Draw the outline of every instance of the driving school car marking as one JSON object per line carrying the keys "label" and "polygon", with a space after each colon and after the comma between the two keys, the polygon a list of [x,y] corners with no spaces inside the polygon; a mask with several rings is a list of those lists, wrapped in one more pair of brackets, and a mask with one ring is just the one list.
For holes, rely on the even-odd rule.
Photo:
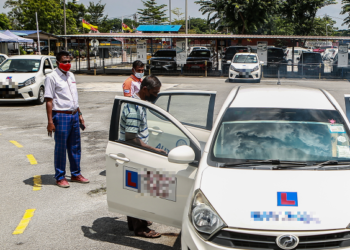
{"label": "driving school car marking", "polygon": [[28,155],[27,156],[27,157],[31,165],[36,165],[37,163],[36,159],[35,158],[32,154]]}
{"label": "driving school car marking", "polygon": [[28,225],[30,221],[33,216],[36,209],[27,209],[22,219],[12,234],[14,235],[21,234],[22,234]]}
{"label": "driving school car marking", "polygon": [[298,199],[297,192],[277,192],[277,206],[298,206]]}
{"label": "driving school car marking", "polygon": [[19,143],[16,141],[10,140],[12,141],[8,141],[10,142],[19,148],[20,148],[24,147]]}

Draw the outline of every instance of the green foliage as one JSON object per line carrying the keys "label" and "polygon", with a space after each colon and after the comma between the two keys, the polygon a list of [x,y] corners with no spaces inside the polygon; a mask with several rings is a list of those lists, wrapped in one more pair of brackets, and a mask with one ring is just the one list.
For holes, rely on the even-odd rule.
{"label": "green foliage", "polygon": [[73,17],[75,20],[77,28],[79,33],[83,33],[82,20],[85,16],[87,12],[87,10],[84,4],[78,4],[74,1],[72,2],[67,2],[66,4],[66,8],[72,11],[73,15]]}
{"label": "green foliage", "polygon": [[339,13],[342,15],[347,14],[347,16],[344,20],[343,25],[346,24],[350,29],[350,0],[342,0],[342,11]]}
{"label": "green foliage", "polygon": [[10,20],[5,13],[0,13],[0,29],[3,30],[12,29],[11,22]]}
{"label": "green foliage", "polygon": [[92,25],[96,25],[99,26],[103,21],[107,19],[107,16],[104,16],[104,12],[105,6],[107,4],[103,4],[102,5],[101,0],[99,2],[95,4],[94,2],[89,2],[89,6],[87,8],[87,12],[89,13],[90,17],[91,18],[89,18]]}
{"label": "green foliage", "polygon": [[164,5],[155,5],[157,4],[155,0],[150,0],[146,1],[142,1],[145,7],[145,9],[138,9],[138,14],[140,14],[141,15],[140,20],[141,23],[152,24],[159,24],[168,20],[165,13],[168,10],[162,10],[168,5],[162,4]]}
{"label": "green foliage", "polygon": [[[49,33],[60,35],[60,34],[64,34],[64,28],[63,1],[61,2],[57,0],[7,0],[5,3],[4,8],[13,8],[8,14],[10,18],[12,24],[12,28],[19,29],[36,30],[36,18],[35,14],[37,11],[38,17],[39,29]],[[66,11],[67,21],[67,34],[73,34],[77,33],[76,24],[73,14],[71,10],[67,9]]]}
{"label": "green foliage", "polygon": [[178,17],[173,20],[175,21],[182,20],[185,18],[183,17],[184,13],[182,11],[181,13],[181,8],[177,8],[179,7],[172,9],[171,12],[173,14]]}
{"label": "green foliage", "polygon": [[20,53],[21,55],[25,55],[28,53],[22,48],[24,47],[20,46]]}

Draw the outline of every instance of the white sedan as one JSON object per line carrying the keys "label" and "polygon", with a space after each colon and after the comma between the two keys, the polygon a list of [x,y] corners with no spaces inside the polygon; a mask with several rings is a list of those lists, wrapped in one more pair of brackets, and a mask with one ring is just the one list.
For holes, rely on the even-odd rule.
{"label": "white sedan", "polygon": [[[350,249],[350,200],[345,197],[349,193],[350,165],[350,123],[334,98],[325,90],[288,86],[235,87],[228,96],[214,124],[213,119],[215,92],[171,91],[161,93],[155,105],[148,102],[119,96],[115,98],[106,153],[107,175],[107,198],[109,210],[115,212],[176,227],[182,229],[181,242],[183,250],[223,249]],[[168,154],[162,154],[119,139],[121,115],[126,102],[147,108],[147,118],[150,146],[164,149]]]}
{"label": "white sedan", "polygon": [[257,54],[255,53],[236,53],[232,60],[232,62],[229,69],[229,81],[232,82],[247,82],[260,83],[260,82],[262,75],[262,69],[261,64],[262,66],[263,62],[260,62]]}
{"label": "white sedan", "polygon": [[46,76],[54,70],[57,66],[55,57],[35,55],[21,55],[8,58],[0,65],[0,103],[9,102],[24,102],[33,101],[39,104],[43,104],[45,100],[44,97],[44,83]]}

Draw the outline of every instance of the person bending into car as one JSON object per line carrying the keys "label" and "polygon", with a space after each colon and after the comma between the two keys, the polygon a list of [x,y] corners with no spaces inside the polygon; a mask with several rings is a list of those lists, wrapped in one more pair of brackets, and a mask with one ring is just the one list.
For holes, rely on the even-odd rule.
{"label": "person bending into car", "polygon": [[130,97],[139,92],[142,79],[142,78],[144,75],[144,67],[145,67],[144,63],[139,60],[137,60],[133,62],[132,74],[128,79],[127,78],[123,84],[123,92],[124,96]]}
{"label": "person bending into car", "polygon": [[[144,148],[161,153],[166,154],[164,150],[155,148],[148,145],[149,132],[147,122],[147,111],[144,107],[133,104],[127,103],[124,107],[121,117],[120,128],[120,140],[128,142]],[[140,92],[133,94],[132,98],[148,101],[153,103],[156,99],[161,87],[161,83],[157,77],[152,75],[145,77],[140,86]],[[129,230],[134,231],[135,235],[148,238],[157,238],[162,235],[148,228],[151,223],[144,220],[139,219],[127,216]]]}
{"label": "person bending into car", "polygon": [[55,175],[56,183],[59,187],[68,188],[69,184],[65,178],[66,170],[66,152],[68,153],[68,157],[70,164],[71,177],[70,182],[88,183],[90,181],[81,175],[80,165],[81,153],[80,126],[84,129],[85,125],[83,117],[78,104],[78,94],[74,75],[69,71],[71,67],[71,59],[70,54],[66,51],[62,51],[57,54],[56,58],[58,67],[45,79],[45,96],[48,121],[47,131],[49,136],[52,136],[52,132],[54,132],[55,144],[54,159]]}

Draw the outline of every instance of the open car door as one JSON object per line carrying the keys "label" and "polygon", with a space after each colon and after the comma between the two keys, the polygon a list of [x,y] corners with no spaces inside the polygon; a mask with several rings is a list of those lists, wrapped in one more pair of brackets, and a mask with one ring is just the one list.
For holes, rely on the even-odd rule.
{"label": "open car door", "polygon": [[202,145],[206,143],[209,137],[213,124],[214,108],[215,104],[216,92],[214,91],[181,90],[175,91],[165,91],[158,94],[158,98],[155,103],[155,104],[165,110],[172,115],[179,121],[199,140]]}
{"label": "open car door", "polygon": [[[111,120],[109,141],[106,152],[107,178],[107,197],[109,210],[130,216],[181,228],[184,207],[195,178],[201,154],[200,144],[196,137],[180,122],[170,114],[161,108],[148,102],[128,97],[116,96]],[[143,109],[146,114],[148,133],[147,147],[143,147],[132,142],[124,139],[122,126],[126,126],[124,112],[131,108],[135,110]],[[193,160],[185,163],[180,161],[176,163],[169,158],[173,151],[184,149],[193,153]],[[162,149],[170,155],[156,151],[155,148]]]}

